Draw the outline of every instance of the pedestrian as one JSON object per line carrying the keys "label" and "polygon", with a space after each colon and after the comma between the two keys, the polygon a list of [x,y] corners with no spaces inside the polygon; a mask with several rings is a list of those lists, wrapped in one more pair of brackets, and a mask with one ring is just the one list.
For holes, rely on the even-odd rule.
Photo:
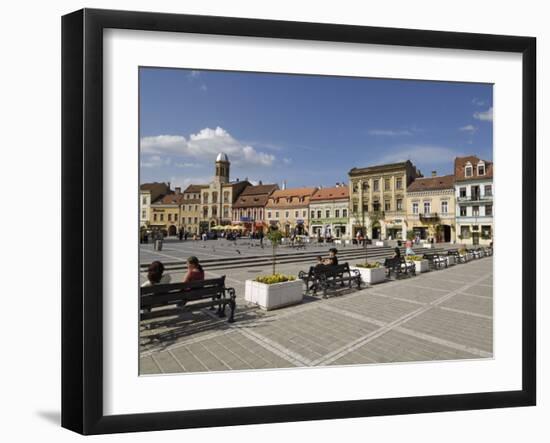
{"label": "pedestrian", "polygon": [[179,240],[182,241],[183,239],[184,234],[182,229],[180,229],[178,235],[179,233]]}
{"label": "pedestrian", "polygon": [[338,265],[338,261],[337,254],[338,252],[336,248],[330,248],[329,251],[329,258],[325,261],[325,265],[326,264],[334,266]]}
{"label": "pedestrian", "polygon": [[193,281],[201,281],[205,279],[205,274],[203,269],[200,264],[199,259],[195,256],[191,256],[187,259],[187,263],[188,269],[186,275],[184,276],[183,283],[187,283]]}
{"label": "pedestrian", "polygon": [[409,239],[408,238],[405,244],[406,252],[405,250],[405,255],[409,256],[410,255],[414,255],[414,252],[412,248],[412,241]]}
{"label": "pedestrian", "polygon": [[142,284],[141,287],[146,287],[155,285],[160,284],[167,284],[171,282],[171,276],[168,274],[163,274],[164,270],[164,265],[159,261],[154,261],[148,266],[147,281]]}

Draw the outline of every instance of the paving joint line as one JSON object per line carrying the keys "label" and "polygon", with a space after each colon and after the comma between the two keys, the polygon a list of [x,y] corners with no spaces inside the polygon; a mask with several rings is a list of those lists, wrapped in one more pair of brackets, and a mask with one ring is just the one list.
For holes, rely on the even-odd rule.
{"label": "paving joint line", "polygon": [[376,330],[345,345],[338,350],[332,351],[325,356],[312,362],[312,364],[316,366],[321,364],[325,365],[329,364],[361,347],[367,343],[418,316],[430,310],[434,307],[455,296],[459,291],[475,285],[477,281],[485,278],[485,275],[471,282],[456,290],[450,292],[436,300],[422,307],[395,320]]}

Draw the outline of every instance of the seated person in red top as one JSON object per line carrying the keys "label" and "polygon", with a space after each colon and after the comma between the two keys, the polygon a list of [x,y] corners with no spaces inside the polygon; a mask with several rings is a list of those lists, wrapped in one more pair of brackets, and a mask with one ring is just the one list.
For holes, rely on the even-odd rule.
{"label": "seated person in red top", "polygon": [[192,256],[187,259],[188,271],[184,277],[183,282],[185,283],[193,281],[201,281],[205,279],[204,271],[202,267],[199,262],[198,257]]}

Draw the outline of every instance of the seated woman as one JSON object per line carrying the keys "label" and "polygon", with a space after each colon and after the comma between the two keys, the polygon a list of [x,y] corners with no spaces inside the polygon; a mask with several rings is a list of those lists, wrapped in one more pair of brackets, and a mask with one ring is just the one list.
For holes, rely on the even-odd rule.
{"label": "seated woman", "polygon": [[190,256],[187,260],[188,271],[184,277],[183,282],[185,283],[193,281],[201,281],[205,279],[205,274],[203,269],[199,262],[198,258],[194,256]]}
{"label": "seated woman", "polygon": [[327,265],[334,266],[338,265],[337,250],[336,248],[330,248],[329,251],[329,256],[328,258],[324,260],[324,264]]}
{"label": "seated woman", "polygon": [[148,268],[147,281],[142,284],[141,287],[146,287],[155,285],[160,284],[167,284],[171,282],[171,276],[168,274],[163,274],[164,270],[164,265],[159,261],[153,261]]}

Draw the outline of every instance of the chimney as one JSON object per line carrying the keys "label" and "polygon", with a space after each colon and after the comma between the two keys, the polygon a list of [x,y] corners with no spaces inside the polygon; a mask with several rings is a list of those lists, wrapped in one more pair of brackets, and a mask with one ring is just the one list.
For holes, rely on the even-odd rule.
{"label": "chimney", "polygon": [[181,192],[181,187],[176,187],[175,190],[176,194],[180,194]]}
{"label": "chimney", "polygon": [[437,172],[436,170],[432,170],[431,175],[433,176],[431,177],[436,177],[437,173]]}

